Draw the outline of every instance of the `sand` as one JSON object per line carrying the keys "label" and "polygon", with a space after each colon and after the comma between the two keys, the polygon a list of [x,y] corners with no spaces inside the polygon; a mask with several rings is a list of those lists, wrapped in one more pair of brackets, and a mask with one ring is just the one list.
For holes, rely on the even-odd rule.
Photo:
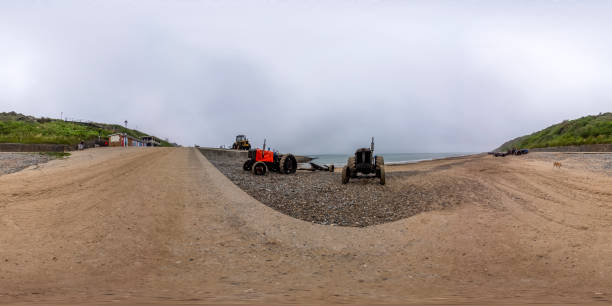
{"label": "sand", "polygon": [[295,219],[259,203],[228,180],[197,151],[190,148],[104,148],[77,152],[68,159],[52,161],[37,168],[0,176],[0,302],[82,303],[87,302],[231,303],[246,301],[253,303],[314,303],[333,302],[356,303],[385,302],[389,303],[532,302],[598,302],[610,299],[612,284],[612,179],[605,170],[594,171],[575,162],[554,170],[549,159],[483,156],[435,161],[393,167],[391,171],[413,171],[417,180],[420,172],[439,167],[445,176],[475,180],[486,186],[497,202],[482,202],[477,195],[453,207],[421,213],[398,221],[362,228],[321,225]]}

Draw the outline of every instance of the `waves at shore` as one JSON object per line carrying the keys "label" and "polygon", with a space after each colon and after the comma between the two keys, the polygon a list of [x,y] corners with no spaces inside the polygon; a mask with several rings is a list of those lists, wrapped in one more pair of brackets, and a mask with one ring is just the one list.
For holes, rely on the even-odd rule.
{"label": "waves at shore", "polygon": [[[381,153],[385,160],[385,164],[400,164],[413,163],[421,161],[431,160],[452,157],[469,155],[475,153],[469,152],[450,152],[446,153]],[[349,155],[341,154],[315,154],[307,156],[314,158],[313,162],[320,164],[333,164],[337,166],[345,165]]]}

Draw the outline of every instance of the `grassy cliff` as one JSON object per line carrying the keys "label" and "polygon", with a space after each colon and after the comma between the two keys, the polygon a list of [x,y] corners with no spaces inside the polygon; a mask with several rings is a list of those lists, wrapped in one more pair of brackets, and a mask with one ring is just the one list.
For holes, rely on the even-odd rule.
{"label": "grassy cliff", "polygon": [[[78,143],[82,140],[86,141],[97,139],[99,135],[104,138],[111,134],[119,132],[126,133],[131,136],[139,138],[148,134],[135,130],[126,128],[120,125],[112,124],[95,123],[91,122],[85,123],[74,122],[45,118],[37,118],[20,114],[13,112],[8,113],[0,113],[0,143],[29,143],[38,144],[42,143],[74,145]],[[162,141],[162,146],[171,146],[168,142]]]}
{"label": "grassy cliff", "polygon": [[511,140],[503,144],[496,150],[503,151],[513,148],[536,148],[560,146],[612,143],[612,113],[608,112],[593,116],[587,116],[573,120],[567,120],[549,127],[540,131]]}

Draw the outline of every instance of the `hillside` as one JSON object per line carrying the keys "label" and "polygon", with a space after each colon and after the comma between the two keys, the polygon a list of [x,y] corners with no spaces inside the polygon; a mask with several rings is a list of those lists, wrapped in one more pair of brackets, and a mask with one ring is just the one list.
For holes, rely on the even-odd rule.
{"label": "hillside", "polygon": [[[76,122],[45,118],[37,118],[13,112],[4,112],[0,114],[0,143],[35,143],[65,144],[72,145],[84,141],[97,139],[99,136],[105,138],[114,133],[126,133],[131,136],[138,138],[149,135],[140,131],[126,128],[120,125],[89,122]],[[162,146],[173,146],[166,141],[162,141]]]}
{"label": "hillside", "polygon": [[562,146],[612,143],[612,113],[608,112],[592,116],[587,116],[573,120],[567,120],[549,127],[540,131],[513,139],[501,145],[496,151],[504,151],[513,148],[536,148]]}

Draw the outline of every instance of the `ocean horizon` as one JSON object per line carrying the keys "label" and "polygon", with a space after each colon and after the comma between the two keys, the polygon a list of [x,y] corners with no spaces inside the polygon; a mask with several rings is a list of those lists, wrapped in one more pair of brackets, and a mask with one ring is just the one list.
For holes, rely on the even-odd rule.
{"label": "ocean horizon", "polygon": [[[385,164],[398,164],[413,163],[417,162],[451,157],[464,156],[473,154],[477,154],[477,152],[448,152],[446,153],[386,153],[374,154],[384,157]],[[346,165],[347,160],[350,155],[348,154],[307,154],[306,156],[314,158],[312,162],[319,164],[326,165],[332,164],[336,166],[342,166]]]}

